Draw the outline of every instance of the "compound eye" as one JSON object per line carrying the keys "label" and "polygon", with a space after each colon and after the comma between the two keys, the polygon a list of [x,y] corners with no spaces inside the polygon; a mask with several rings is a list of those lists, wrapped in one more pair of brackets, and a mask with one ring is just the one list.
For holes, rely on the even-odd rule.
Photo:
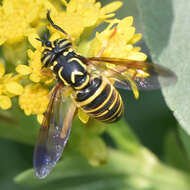
{"label": "compound eye", "polygon": [[57,39],[53,41],[54,46],[57,46],[59,41],[57,40],[59,39]]}
{"label": "compound eye", "polygon": [[51,47],[51,42],[50,41],[46,41],[45,44],[45,46],[50,47]]}

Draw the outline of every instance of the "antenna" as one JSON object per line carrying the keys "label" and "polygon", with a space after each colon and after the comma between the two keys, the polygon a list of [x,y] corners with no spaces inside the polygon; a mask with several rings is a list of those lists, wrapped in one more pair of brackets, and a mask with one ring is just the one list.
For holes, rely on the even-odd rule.
{"label": "antenna", "polygon": [[74,47],[73,42],[71,36],[60,27],[58,25],[54,24],[54,23],[51,18],[50,15],[50,10],[48,10],[47,13],[47,18],[51,25],[57,30],[58,30],[67,36],[69,40],[72,44],[72,49]]}
{"label": "antenna", "polygon": [[50,15],[50,10],[48,10],[47,14],[47,18],[50,23],[55,29],[60,31],[66,35],[68,36],[68,35],[62,28],[55,24],[54,23],[51,18]]}

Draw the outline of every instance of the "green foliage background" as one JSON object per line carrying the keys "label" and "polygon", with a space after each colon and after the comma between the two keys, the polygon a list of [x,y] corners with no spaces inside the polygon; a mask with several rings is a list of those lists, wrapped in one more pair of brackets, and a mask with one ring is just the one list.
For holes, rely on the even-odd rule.
{"label": "green foliage background", "polygon": [[[178,81],[176,85],[163,90],[163,96],[161,91],[153,91],[141,92],[139,100],[135,100],[131,92],[121,91],[125,105],[125,118],[121,121],[115,124],[108,126],[102,137],[109,147],[108,163],[98,167],[93,167],[89,165],[86,159],[76,151],[77,147],[77,139],[72,138],[78,136],[83,139],[94,138],[94,143],[95,144],[87,144],[86,148],[97,151],[96,157],[101,157],[106,149],[98,150],[103,141],[94,137],[80,136],[80,131],[90,130],[79,124],[79,121],[75,121],[70,141],[73,142],[64,153],[64,157],[56,166],[52,173],[44,180],[37,179],[33,176],[32,163],[33,146],[35,141],[38,130],[38,124],[33,117],[26,117],[21,110],[15,107],[10,111],[0,113],[0,148],[1,152],[0,161],[0,188],[6,190],[37,189],[74,190],[87,190],[91,189],[98,190],[129,190],[190,190],[190,139],[189,135],[190,113],[189,109],[190,105],[190,88],[189,81],[190,66],[189,62],[190,54],[190,26],[189,22],[190,14],[190,2],[186,0],[148,0],[123,0],[124,6],[116,14],[120,18],[130,15],[135,16],[135,24],[137,31],[143,33],[144,39],[141,43],[144,51],[150,54],[154,62],[166,66],[175,72],[178,77]],[[105,0],[101,2],[104,4],[111,1]],[[89,131],[85,134],[92,134]]]}

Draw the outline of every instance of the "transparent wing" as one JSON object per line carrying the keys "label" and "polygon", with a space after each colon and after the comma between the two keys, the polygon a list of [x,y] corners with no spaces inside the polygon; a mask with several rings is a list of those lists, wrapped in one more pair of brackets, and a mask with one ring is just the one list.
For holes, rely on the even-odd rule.
{"label": "transparent wing", "polygon": [[118,58],[102,57],[92,57],[88,58],[89,61],[93,61],[105,63],[106,61],[106,63],[110,63],[116,65],[128,65],[128,69],[129,67],[132,68],[138,68],[136,67],[142,68],[142,66],[143,66],[145,62],[141,61],[135,61],[126,59]]}
{"label": "transparent wing", "polygon": [[147,64],[146,69],[136,69],[135,72],[131,73],[127,70],[118,74],[117,69],[116,69],[114,74],[111,76],[116,79],[114,85],[118,88],[122,88],[127,90],[131,90],[131,83],[134,81],[139,90],[148,90],[159,89],[159,88],[168,86],[176,83],[177,79],[176,75],[173,72],[166,68],[159,65],[149,63],[145,63]]}
{"label": "transparent wing", "polygon": [[42,124],[40,128],[39,136],[35,147],[34,156],[34,160],[33,160],[35,171],[35,175],[40,178],[43,178],[47,176],[56,163],[60,158],[67,142],[70,134],[72,123],[76,109],[76,107],[72,101],[69,97],[63,98],[62,94],[63,88],[59,83],[54,89],[52,93],[49,105]]}
{"label": "transparent wing", "polygon": [[[161,86],[168,86],[176,83],[177,79],[176,75],[170,70],[162,66],[147,62],[139,61],[134,61],[126,59],[115,58],[99,57],[90,57],[92,58],[88,58],[88,62],[93,64],[95,67],[101,71],[105,70],[108,74],[109,78],[110,78],[115,81],[114,84],[117,88],[122,88],[128,90],[133,90],[133,86],[137,85],[138,89],[149,90],[161,88]],[[110,64],[114,66],[114,67],[109,68],[111,67],[107,66]],[[109,63],[108,65],[104,63]]]}

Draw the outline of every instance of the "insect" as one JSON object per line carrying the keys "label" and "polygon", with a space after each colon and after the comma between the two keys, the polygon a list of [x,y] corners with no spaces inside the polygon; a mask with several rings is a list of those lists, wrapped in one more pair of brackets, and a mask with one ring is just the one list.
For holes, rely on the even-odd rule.
{"label": "insect", "polygon": [[[163,67],[149,63],[140,61],[133,61],[125,59],[103,57],[99,56],[95,57],[87,58],[80,55],[75,52],[72,47],[72,42],[68,34],[61,28],[53,22],[48,11],[47,14],[47,19],[53,27],[67,36],[69,38],[60,38],[53,41],[39,39],[45,47],[41,59],[43,66],[50,69],[57,76],[57,83],[52,92],[49,104],[43,120],[34,153],[34,162],[35,174],[40,178],[46,177],[54,166],[61,156],[70,134],[73,119],[76,113],[79,108],[92,117],[103,122],[109,122],[109,123],[118,121],[122,116],[124,109],[122,98],[116,88],[122,88],[128,90],[134,90],[135,86],[139,89],[152,89],[161,88],[157,80],[157,75],[168,80],[165,81],[175,81],[176,77],[173,72]],[[109,63],[116,66],[116,67],[109,68],[105,63]],[[100,56],[105,48],[103,47],[100,52]]]}

